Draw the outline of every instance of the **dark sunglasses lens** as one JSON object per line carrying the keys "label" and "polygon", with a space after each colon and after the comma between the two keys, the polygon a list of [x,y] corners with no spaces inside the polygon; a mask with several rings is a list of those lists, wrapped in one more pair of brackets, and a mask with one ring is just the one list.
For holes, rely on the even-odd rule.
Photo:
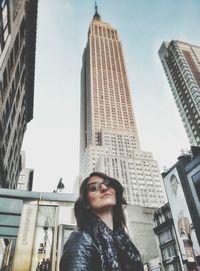
{"label": "dark sunglasses lens", "polygon": [[99,184],[97,183],[93,183],[89,185],[88,186],[88,191],[90,192],[94,192],[98,190]]}
{"label": "dark sunglasses lens", "polygon": [[103,184],[107,187],[113,186],[111,184],[111,181],[109,180],[104,180]]}

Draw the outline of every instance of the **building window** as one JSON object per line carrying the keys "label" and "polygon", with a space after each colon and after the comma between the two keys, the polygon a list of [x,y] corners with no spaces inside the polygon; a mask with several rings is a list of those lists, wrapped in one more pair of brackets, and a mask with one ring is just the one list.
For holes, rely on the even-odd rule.
{"label": "building window", "polygon": [[1,0],[0,11],[0,54],[1,54],[5,45],[7,39],[10,32],[9,21],[9,15],[8,0],[3,0],[2,2]]}
{"label": "building window", "polygon": [[167,230],[159,234],[159,238],[160,244],[166,243],[167,242],[171,240],[172,240],[172,234],[170,230],[171,229],[167,229]]}
{"label": "building window", "polygon": [[194,175],[192,177],[193,182],[197,196],[199,201],[200,201],[200,171],[198,172]]}
{"label": "building window", "polygon": [[162,253],[164,261],[165,260],[167,260],[171,258],[176,256],[175,248],[174,245],[172,245],[167,247],[166,247],[162,249]]}
{"label": "building window", "polygon": [[175,263],[166,265],[165,268],[166,271],[171,271],[172,270],[177,271],[181,271],[182,270],[178,262]]}

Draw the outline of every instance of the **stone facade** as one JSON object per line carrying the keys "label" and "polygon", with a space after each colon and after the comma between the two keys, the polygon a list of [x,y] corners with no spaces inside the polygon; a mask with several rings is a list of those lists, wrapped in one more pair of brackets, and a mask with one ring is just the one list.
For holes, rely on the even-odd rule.
{"label": "stone facade", "polygon": [[159,255],[159,253],[157,247],[155,235],[153,231],[153,216],[156,209],[154,208],[143,207],[137,206],[127,206],[126,211],[128,230],[129,228],[129,234],[135,245],[140,252],[142,259],[143,263],[146,264],[146,262],[150,268],[151,262],[151,260],[156,259]]}

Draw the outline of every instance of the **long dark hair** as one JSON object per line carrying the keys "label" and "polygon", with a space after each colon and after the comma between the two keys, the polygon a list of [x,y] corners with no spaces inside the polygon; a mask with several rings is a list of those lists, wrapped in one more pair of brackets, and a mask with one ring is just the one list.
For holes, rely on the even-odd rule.
{"label": "long dark hair", "polygon": [[113,188],[115,189],[116,193],[116,204],[113,209],[113,223],[114,229],[116,229],[120,227],[124,228],[126,227],[126,223],[123,209],[123,205],[127,205],[126,201],[123,196],[123,193],[124,189],[119,181],[100,172],[94,172],[89,175],[89,177],[85,178],[81,184],[79,192],[79,196],[75,203],[74,210],[78,228],[83,229],[89,225],[94,215],[90,209],[87,194],[88,194],[87,189],[87,185],[89,180],[92,176],[96,176],[100,177],[104,179],[111,180],[113,184]]}

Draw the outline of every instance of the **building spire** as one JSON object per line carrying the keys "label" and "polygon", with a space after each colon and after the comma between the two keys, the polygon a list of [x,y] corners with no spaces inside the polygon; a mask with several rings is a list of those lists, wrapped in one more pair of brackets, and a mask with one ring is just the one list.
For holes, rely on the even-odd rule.
{"label": "building spire", "polygon": [[98,8],[96,0],[95,3],[95,13],[93,17],[94,20],[101,20],[101,18],[98,12]]}

